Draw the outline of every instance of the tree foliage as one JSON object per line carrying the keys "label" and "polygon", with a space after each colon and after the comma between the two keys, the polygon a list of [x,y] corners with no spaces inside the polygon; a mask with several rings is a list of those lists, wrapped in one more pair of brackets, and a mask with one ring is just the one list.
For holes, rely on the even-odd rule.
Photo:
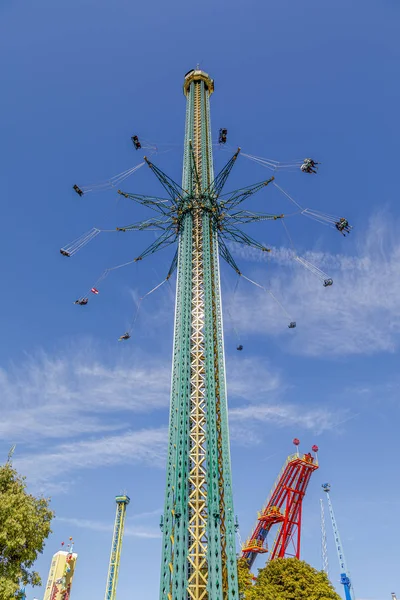
{"label": "tree foliage", "polygon": [[44,543],[51,531],[50,526],[53,513],[49,507],[49,500],[44,498],[37,498],[26,492],[25,478],[20,476],[10,463],[0,466],[0,599],[21,598],[20,587],[30,584],[34,586],[41,584],[40,575],[31,569],[39,553],[43,551]]}
{"label": "tree foliage", "polygon": [[[241,565],[241,558],[238,563],[239,582],[243,582],[240,591],[242,600],[341,600],[324,572],[318,571],[305,562],[292,558],[278,559],[268,563],[266,567],[260,570],[254,586],[248,587],[249,577],[251,582],[251,574],[246,565]],[[247,577],[245,570],[247,568]]]}
{"label": "tree foliage", "polygon": [[253,577],[248,565],[247,561],[243,558],[239,558],[237,563],[238,567],[238,582],[239,596],[239,600],[249,600],[249,595],[251,591],[252,585],[252,581]]}

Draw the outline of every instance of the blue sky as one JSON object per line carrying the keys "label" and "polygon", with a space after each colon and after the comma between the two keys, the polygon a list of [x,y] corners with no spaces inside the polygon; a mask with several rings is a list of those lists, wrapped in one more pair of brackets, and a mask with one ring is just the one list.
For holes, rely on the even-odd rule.
{"label": "blue sky", "polygon": [[[161,546],[158,525],[162,513],[174,294],[166,285],[145,300],[129,344],[115,342],[131,321],[136,300],[162,280],[169,268],[172,250],[110,274],[96,297],[85,308],[72,305],[105,269],[132,259],[155,238],[152,233],[102,234],[73,259],[61,258],[58,248],[94,226],[106,229],[140,220],[149,213],[111,191],[79,198],[70,187],[104,180],[141,162],[130,141],[133,132],[158,144],[161,153],[153,160],[179,182],[180,178],[185,102],[182,93],[183,75],[198,62],[217,81],[212,103],[213,132],[227,126],[230,144],[250,154],[281,161],[312,155],[322,162],[318,177],[278,172],[277,182],[304,206],[346,217],[355,227],[349,238],[303,217],[292,217],[287,223],[298,253],[304,255],[334,278],[334,286],[326,288],[290,259],[290,244],[279,222],[257,224],[246,230],[274,249],[268,262],[253,252],[232,249],[246,275],[272,288],[298,326],[288,331],[286,317],[266,294],[242,280],[233,299],[234,273],[223,265],[222,282],[225,306],[230,306],[245,351],[238,353],[232,320],[225,314],[226,345],[235,504],[243,539],[247,536],[296,435],[306,451],[316,442],[320,448],[320,470],[313,476],[304,506],[303,558],[320,568],[319,500],[321,483],[328,480],[358,600],[386,600],[400,585],[398,576],[399,496],[397,445],[399,416],[400,272],[399,211],[397,186],[400,87],[398,82],[400,9],[397,2],[364,0],[311,3],[280,1],[175,3],[84,0],[59,3],[42,0],[32,3],[3,0],[0,7],[1,110],[0,175],[2,198],[0,344],[0,450],[5,458],[11,443],[18,443],[14,463],[27,476],[31,491],[52,495],[56,517],[53,533],[36,565],[45,583],[51,555],[72,534],[79,556],[73,598],[80,600],[104,595],[114,513],[114,496],[126,490],[130,497],[118,592],[120,599],[133,593],[144,600],[157,598]],[[265,178],[270,172],[241,157],[227,187],[236,188]],[[270,186],[248,203],[252,210],[292,212],[292,205]],[[162,190],[147,168],[139,170],[121,186],[127,191],[160,194]],[[339,570],[328,523],[330,572],[338,587]],[[215,150],[216,168],[221,167],[230,154]],[[43,590],[30,591],[27,598],[41,597]]]}

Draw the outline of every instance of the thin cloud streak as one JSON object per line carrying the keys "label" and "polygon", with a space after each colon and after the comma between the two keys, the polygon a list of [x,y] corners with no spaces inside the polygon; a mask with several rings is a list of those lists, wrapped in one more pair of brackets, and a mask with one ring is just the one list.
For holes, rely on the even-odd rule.
{"label": "thin cloud streak", "polygon": [[36,487],[41,485],[45,488],[45,483],[53,478],[67,475],[82,469],[94,469],[114,466],[118,464],[144,464],[149,466],[161,468],[165,465],[167,441],[167,427],[155,429],[146,429],[98,439],[80,441],[73,444],[61,444],[48,451],[19,458],[13,461],[16,468],[23,473],[29,473],[29,481],[35,483]]}
{"label": "thin cloud streak", "polygon": [[[62,517],[56,517],[56,520],[74,527],[91,530],[96,532],[112,534],[113,530],[113,523],[107,523],[85,519]],[[158,539],[161,537],[161,533],[155,529],[146,529],[139,526],[131,526],[126,523],[124,530],[124,537],[133,537],[149,539]]]}
{"label": "thin cloud streak", "polygon": [[280,373],[277,369],[273,369],[265,360],[261,360],[257,357],[245,358],[244,357],[239,359],[235,358],[231,360],[227,359],[228,385],[228,393],[229,397],[243,399],[251,401],[262,396],[274,397],[283,393],[287,387],[283,382]]}
{"label": "thin cloud streak", "polygon": [[260,423],[271,423],[280,427],[290,426],[291,427],[295,425],[319,434],[327,430],[333,429],[338,425],[346,420],[338,418],[338,414],[327,409],[319,408],[299,409],[298,407],[290,405],[253,404],[233,409],[230,412],[230,420],[240,422],[242,425],[247,422]]}
{"label": "thin cloud streak", "polygon": [[[3,369],[0,384],[3,419],[0,429],[14,440],[28,442],[36,451],[20,456],[14,455],[14,464],[19,471],[29,475],[28,483],[41,492],[47,494],[66,493],[81,471],[101,469],[127,464],[159,468],[165,467],[168,435],[167,424],[167,408],[169,401],[169,362],[149,362],[146,367],[138,364],[132,369],[123,364],[108,366],[99,360],[85,361],[73,352],[71,357],[51,358],[43,354],[8,372]],[[263,443],[262,431],[266,423],[281,427],[297,427],[318,432],[335,428],[342,419],[350,418],[346,413],[334,415],[324,408],[303,407],[301,411],[294,405],[285,404],[282,398],[289,387],[283,380],[280,371],[275,370],[264,360],[246,357],[240,358],[234,357],[229,363],[228,390],[231,408],[229,413],[231,438],[234,444],[245,446]],[[165,408],[163,426],[130,430],[126,413],[151,413]],[[268,403],[259,404],[261,398],[268,398]]]}
{"label": "thin cloud streak", "polygon": [[169,402],[170,370],[168,363],[151,360],[144,367],[144,359],[140,365],[135,360],[135,367],[125,363],[106,365],[98,360],[88,358],[88,353],[73,351],[54,358],[42,352],[30,357],[22,364],[8,369],[0,368],[0,407],[2,414],[0,425],[0,434],[3,439],[12,438],[13,441],[34,442],[45,439],[55,439],[80,436],[86,434],[109,433],[126,429],[126,423],[120,419],[121,412],[144,413],[167,407]]}
{"label": "thin cloud streak", "polygon": [[[367,231],[363,236],[363,243],[358,250],[357,256],[352,257],[312,252],[304,255],[318,267],[330,265],[329,275],[334,278],[333,287],[324,288],[320,282],[308,272],[290,260],[291,251],[282,248],[276,253],[277,261],[282,268],[271,270],[270,288],[297,324],[296,330],[286,330],[287,318],[279,307],[268,294],[252,287],[245,281],[240,285],[234,301],[235,320],[241,325],[241,331],[250,334],[273,335],[290,352],[309,356],[365,354],[369,355],[379,352],[394,352],[400,344],[400,244],[395,234],[395,228],[382,214],[374,217]],[[253,258],[255,252],[242,249],[239,253],[249,261]],[[265,278],[265,274],[254,273],[254,280],[260,275]]]}

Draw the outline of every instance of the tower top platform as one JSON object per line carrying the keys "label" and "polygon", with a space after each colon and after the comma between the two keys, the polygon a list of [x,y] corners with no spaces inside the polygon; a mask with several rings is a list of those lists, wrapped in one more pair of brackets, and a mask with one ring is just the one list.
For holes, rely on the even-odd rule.
{"label": "tower top platform", "polygon": [[116,496],[116,498],[115,499],[118,504],[129,504],[130,502],[130,498],[125,494],[123,495]]}
{"label": "tower top platform", "polygon": [[214,81],[208,74],[203,71],[199,69],[192,69],[185,75],[183,89],[185,96],[187,96],[188,91],[190,84],[194,81],[204,81],[208,90],[210,95],[214,92]]}

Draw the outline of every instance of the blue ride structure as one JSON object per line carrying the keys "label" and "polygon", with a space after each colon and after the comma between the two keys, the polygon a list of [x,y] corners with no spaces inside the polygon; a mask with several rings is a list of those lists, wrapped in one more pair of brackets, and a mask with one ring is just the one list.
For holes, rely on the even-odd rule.
{"label": "blue ride structure", "polygon": [[340,575],[340,583],[344,586],[345,600],[355,600],[354,590],[351,583],[350,574],[346,562],[342,543],[340,537],[339,531],[335,517],[332,504],[329,493],[331,488],[330,483],[324,483],[322,487],[327,496],[329,511],[331,519],[335,542],[341,572]]}

